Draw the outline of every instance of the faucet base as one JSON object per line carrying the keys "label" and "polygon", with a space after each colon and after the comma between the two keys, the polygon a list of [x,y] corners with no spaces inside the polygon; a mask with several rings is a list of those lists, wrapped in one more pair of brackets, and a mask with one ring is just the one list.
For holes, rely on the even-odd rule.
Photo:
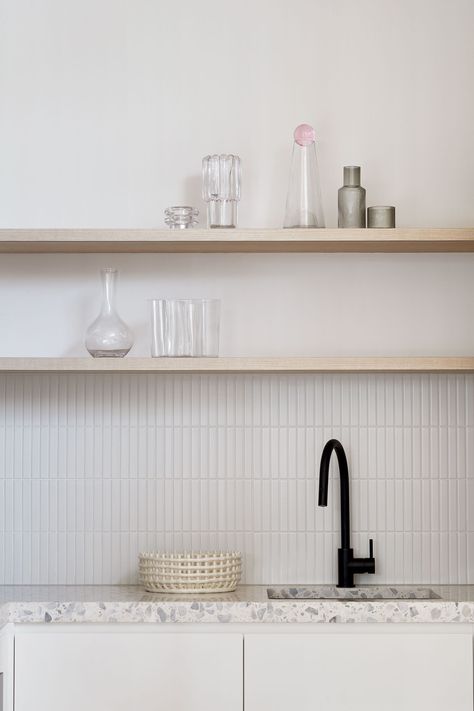
{"label": "faucet base", "polygon": [[337,588],[351,588],[355,587],[354,582],[354,573],[350,570],[350,565],[354,558],[353,548],[338,548],[338,579]]}
{"label": "faucet base", "polygon": [[338,549],[338,579],[337,588],[351,588],[355,587],[354,582],[354,575],[363,573],[367,573],[371,574],[375,573],[375,559],[372,554],[372,546],[370,558],[354,558],[353,548],[342,548]]}

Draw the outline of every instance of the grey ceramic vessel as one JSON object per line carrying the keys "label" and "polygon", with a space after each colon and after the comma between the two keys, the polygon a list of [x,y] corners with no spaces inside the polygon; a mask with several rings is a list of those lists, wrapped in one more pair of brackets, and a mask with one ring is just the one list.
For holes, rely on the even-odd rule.
{"label": "grey ceramic vessel", "polygon": [[360,184],[360,166],[345,166],[343,171],[344,177],[344,185],[338,190],[338,228],[362,228],[366,227],[366,190]]}
{"label": "grey ceramic vessel", "polygon": [[370,206],[367,211],[368,228],[395,228],[395,206]]}

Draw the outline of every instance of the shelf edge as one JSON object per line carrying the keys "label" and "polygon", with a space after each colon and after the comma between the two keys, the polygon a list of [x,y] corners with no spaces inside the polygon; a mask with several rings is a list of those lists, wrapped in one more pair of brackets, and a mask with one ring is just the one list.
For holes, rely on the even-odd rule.
{"label": "shelf edge", "polygon": [[95,373],[112,374],[117,373],[196,374],[295,373],[474,373],[474,357],[340,357],[330,358],[318,357],[230,358],[164,358],[160,359],[146,358],[104,359],[80,358],[0,358],[0,373]]}

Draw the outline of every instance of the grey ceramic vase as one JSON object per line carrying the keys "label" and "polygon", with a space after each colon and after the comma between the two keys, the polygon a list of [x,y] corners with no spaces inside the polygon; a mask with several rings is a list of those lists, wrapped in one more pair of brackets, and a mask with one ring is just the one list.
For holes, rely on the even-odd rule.
{"label": "grey ceramic vase", "polygon": [[343,171],[344,175],[344,185],[338,190],[338,228],[366,228],[366,190],[360,184],[360,166],[345,166]]}

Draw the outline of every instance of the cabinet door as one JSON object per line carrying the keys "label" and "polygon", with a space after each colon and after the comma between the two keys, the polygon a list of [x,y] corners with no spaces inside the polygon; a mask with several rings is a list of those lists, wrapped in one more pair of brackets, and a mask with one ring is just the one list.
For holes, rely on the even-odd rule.
{"label": "cabinet door", "polygon": [[243,639],[241,635],[221,633],[149,633],[113,631],[88,631],[83,626],[80,630],[63,632],[19,631],[15,643],[15,711],[136,711],[141,708],[150,711],[242,711]]}
{"label": "cabinet door", "polygon": [[0,629],[0,711],[13,711],[13,690],[14,668],[14,638],[13,625],[7,624]]}
{"label": "cabinet door", "polygon": [[415,634],[397,633],[376,634],[253,634],[245,637],[245,711],[349,711],[457,711],[473,711],[473,699],[472,638],[470,634]]}

